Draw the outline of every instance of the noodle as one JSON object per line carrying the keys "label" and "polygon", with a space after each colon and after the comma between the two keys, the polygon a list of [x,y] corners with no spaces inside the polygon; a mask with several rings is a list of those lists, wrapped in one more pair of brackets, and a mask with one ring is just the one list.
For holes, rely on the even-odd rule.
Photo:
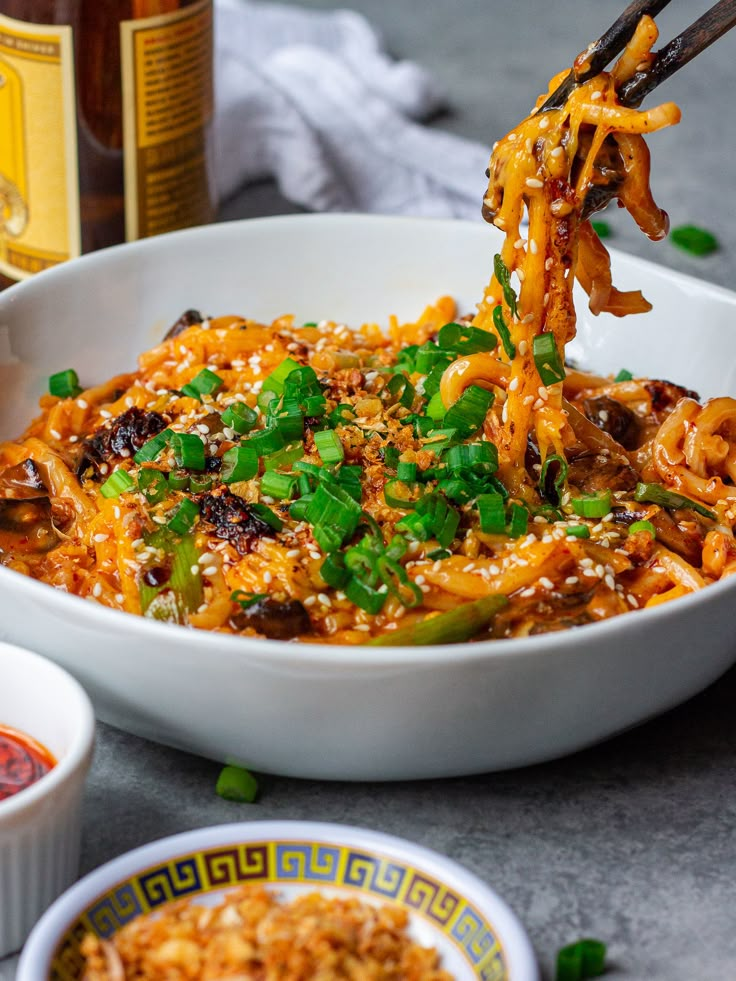
{"label": "noodle", "polygon": [[679,110],[671,102],[642,112],[619,105],[617,89],[650,59],[657,27],[646,16],[614,68],[576,86],[563,108],[533,113],[493,148],[483,212],[505,235],[493,274],[474,315],[462,315],[450,297],[439,297],[413,323],[365,324],[357,331],[332,321],[300,325],[287,315],[267,325],[235,316],[208,318],[189,310],[159,345],[141,355],[138,370],[78,393],[42,397],[41,413],[21,439],[0,445],[0,560],[10,568],[109,607],[210,631],[345,644],[411,642],[415,626],[434,643],[468,639],[456,610],[468,603],[476,638],[526,635],[581,625],[692,593],[736,570],[736,400],[721,397],[701,405],[695,393],[663,380],[592,375],[563,364],[566,344],[575,336],[574,279],[587,291],[591,312],[621,316],[651,309],[639,291],[621,292],[613,284],[608,254],[587,214],[614,196],[652,240],[666,235],[668,218],[651,197],[646,134],[679,122]]}

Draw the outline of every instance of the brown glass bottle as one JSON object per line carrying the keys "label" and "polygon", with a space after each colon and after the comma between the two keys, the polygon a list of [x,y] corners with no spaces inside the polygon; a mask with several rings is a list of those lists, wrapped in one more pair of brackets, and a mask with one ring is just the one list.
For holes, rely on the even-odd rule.
{"label": "brown glass bottle", "polygon": [[[215,217],[215,201],[211,161],[212,79],[212,0],[0,0],[0,15],[28,25],[62,25],[71,29],[73,52],[81,252],[87,252],[130,239],[209,222]],[[123,93],[121,23],[133,21],[152,25],[145,42],[128,41],[129,63],[127,90]],[[131,119],[141,119],[141,109],[130,104],[135,99],[149,107],[144,111],[142,144],[124,131]],[[160,24],[162,39],[168,29],[165,44],[146,60],[146,44],[153,50],[158,40],[153,28]],[[168,14],[179,25],[180,45],[171,33]],[[0,289],[14,282],[0,270]],[[131,93],[130,71],[136,72],[136,86]],[[126,180],[129,196],[136,197],[135,207],[126,198]],[[171,90],[180,85],[179,99]],[[0,144],[5,137],[0,120]]]}

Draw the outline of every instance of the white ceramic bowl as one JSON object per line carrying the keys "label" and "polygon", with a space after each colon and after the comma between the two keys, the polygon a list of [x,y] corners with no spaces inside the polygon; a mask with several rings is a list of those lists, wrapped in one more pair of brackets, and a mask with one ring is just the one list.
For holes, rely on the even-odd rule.
{"label": "white ceramic bowl", "polygon": [[[709,684],[736,659],[732,624],[736,576],[678,601],[570,631],[529,638],[430,648],[345,648],[210,635],[111,611],[0,568],[0,633],[55,658],[86,684],[101,718],[152,739],[261,770],[306,777],[348,779],[405,779],[465,774],[538,762],[584,747],[663,711]],[[455,294],[463,310],[472,311],[490,274],[500,234],[489,225],[436,220],[346,216],[290,216],[211,226],[100,252],[42,274],[0,295],[0,384],[5,394],[0,409],[0,438],[21,433],[51,372],[73,366],[88,384],[134,367],[137,353],[154,344],[186,308],[195,307],[210,315],[236,313],[269,320],[288,311],[304,321],[330,317],[350,323],[386,322],[390,312],[409,320],[440,294]],[[616,373],[621,367],[683,383],[705,395],[736,394],[736,297],[728,292],[623,255],[614,256],[615,280],[622,289],[642,287],[655,312],[622,320],[588,317],[583,302],[573,355],[593,369]]]}
{"label": "white ceramic bowl", "polygon": [[77,981],[83,972],[77,944],[90,929],[106,939],[136,915],[162,909],[164,903],[183,898],[206,902],[229,888],[251,883],[274,887],[287,901],[299,893],[323,891],[335,896],[357,896],[368,903],[398,905],[409,911],[411,934],[418,943],[438,949],[443,965],[459,981],[537,981],[538,973],[532,948],[516,916],[494,892],[466,869],[443,856],[402,839],[359,828],[321,823],[285,821],[242,823],[202,829],[163,839],[121,856],[86,876],[55,903],[35,928],[21,957],[16,981],[46,981],[50,976]]}
{"label": "white ceramic bowl", "polygon": [[94,717],[91,702],[78,682],[56,664],[27,650],[0,642],[0,722],[33,737],[50,751],[57,761],[56,765],[33,785],[0,802],[0,957],[20,948],[33,925],[56,897],[74,881],[78,872],[81,825],[81,805],[85,778],[91,761],[94,732]]}

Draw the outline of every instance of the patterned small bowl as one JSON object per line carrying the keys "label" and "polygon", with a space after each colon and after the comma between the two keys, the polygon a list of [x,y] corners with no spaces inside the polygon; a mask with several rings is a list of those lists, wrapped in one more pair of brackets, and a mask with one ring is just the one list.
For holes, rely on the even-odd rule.
{"label": "patterned small bowl", "polygon": [[139,914],[161,909],[164,904],[180,898],[203,900],[231,887],[251,883],[275,887],[287,900],[304,891],[327,890],[331,896],[358,895],[367,902],[403,906],[410,914],[410,933],[417,942],[438,949],[442,966],[458,981],[539,981],[532,947],[518,920],[505,903],[474,875],[445,857],[405,840],[354,827],[297,821],[228,824],[185,833],[145,845],[110,862],[83,878],[51,907],[32,932],[20,960],[17,981],[79,981],[84,969],[78,945],[88,931],[105,938]]}
{"label": "patterned small bowl", "polygon": [[94,736],[94,715],[91,703],[82,687],[64,670],[50,660],[14,645],[0,643],[0,723],[33,737],[49,750],[57,762],[51,770],[30,786],[0,802],[0,957],[19,949],[36,921],[49,906],[77,877],[81,830],[81,806],[85,779],[91,762]]}

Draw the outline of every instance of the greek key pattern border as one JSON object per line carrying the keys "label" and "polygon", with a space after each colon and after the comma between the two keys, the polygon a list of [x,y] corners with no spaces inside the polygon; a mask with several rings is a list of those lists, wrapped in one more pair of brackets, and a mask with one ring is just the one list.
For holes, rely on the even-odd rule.
{"label": "greek key pattern border", "polygon": [[83,966],[78,944],[88,931],[106,939],[139,914],[150,912],[169,901],[250,883],[297,884],[354,889],[417,912],[444,934],[462,955],[480,981],[507,981],[508,971],[505,955],[493,928],[466,899],[437,880],[396,859],[361,849],[321,842],[294,840],[277,842],[267,841],[225,845],[175,858],[149,868],[122,882],[97,898],[67,930],[54,955],[50,973],[50,981],[81,981]]}

